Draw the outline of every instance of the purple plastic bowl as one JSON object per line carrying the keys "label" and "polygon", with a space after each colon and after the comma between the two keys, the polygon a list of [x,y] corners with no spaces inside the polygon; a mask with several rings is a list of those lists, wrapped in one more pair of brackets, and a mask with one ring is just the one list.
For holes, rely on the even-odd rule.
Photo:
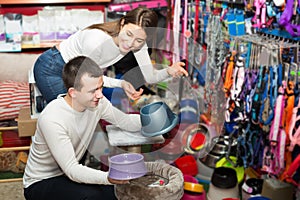
{"label": "purple plastic bowl", "polygon": [[113,156],[109,158],[109,177],[114,179],[121,180],[126,180],[138,178],[143,176],[147,173],[147,169],[144,162],[144,157],[142,154],[134,153],[123,153],[125,154],[121,154]]}

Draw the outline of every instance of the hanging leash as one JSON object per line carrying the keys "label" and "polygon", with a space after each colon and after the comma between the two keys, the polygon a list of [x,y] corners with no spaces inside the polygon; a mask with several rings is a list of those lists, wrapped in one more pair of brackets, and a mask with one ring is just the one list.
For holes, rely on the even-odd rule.
{"label": "hanging leash", "polygon": [[232,53],[229,58],[229,60],[226,72],[224,86],[224,91],[227,98],[230,96],[230,90],[232,86],[233,82],[233,77],[232,77],[234,69],[234,59],[235,61],[234,57],[233,53]]}
{"label": "hanging leash", "polygon": [[256,90],[257,84],[258,75],[256,70],[254,69],[247,73],[247,79],[249,83],[247,83],[248,91],[250,92],[247,92],[245,100],[245,111],[246,115],[250,118],[251,117],[252,105],[252,101]]}
{"label": "hanging leash", "polygon": [[173,58],[172,62],[175,63],[180,60],[180,47],[179,43],[180,39],[180,19],[181,1],[179,0],[175,0],[174,4],[174,8],[173,25],[173,38],[174,42],[173,47]]}
{"label": "hanging leash", "polygon": [[242,121],[245,119],[244,110],[244,99],[241,99],[240,96],[241,93],[243,88],[245,79],[245,75],[244,58],[240,56],[239,56],[237,61],[236,62],[233,77],[233,84],[231,89],[230,100],[230,101],[234,102],[235,108],[235,113],[237,116],[238,117],[234,118],[234,121]]}
{"label": "hanging leash", "polygon": [[255,10],[255,14],[252,20],[255,23],[252,26],[256,28],[264,28],[266,24],[266,7],[265,0],[255,0],[254,3]]}
{"label": "hanging leash", "polygon": [[278,96],[276,100],[275,110],[273,122],[272,123],[270,132],[269,137],[269,145],[266,146],[264,152],[264,160],[262,170],[267,172],[267,173],[279,176],[282,171],[284,170],[284,156],[285,150],[286,134],[284,130],[281,125],[282,123],[282,115],[284,108],[285,103],[284,102],[284,91],[286,84],[287,83],[283,82],[283,86],[280,86],[279,89]]}
{"label": "hanging leash", "polygon": [[252,123],[257,124],[259,123],[259,114],[261,103],[260,98],[261,100],[262,91],[263,77],[264,71],[264,67],[262,66],[260,66],[259,71],[258,80],[255,93],[253,97],[251,111],[251,117]]}
{"label": "hanging leash", "polygon": [[[295,95],[294,91],[295,87],[295,82],[296,74],[294,74],[298,71],[297,66],[295,63],[291,63],[288,69],[290,73],[290,77],[288,81],[288,84],[286,88],[285,94],[286,104],[284,112],[283,121],[283,127],[285,127],[285,130],[287,134],[289,131],[289,124],[291,120],[292,115],[292,111],[294,107],[295,103]],[[287,141],[287,145],[289,142],[290,141]]]}
{"label": "hanging leash", "polygon": [[265,126],[271,124],[272,121],[274,116],[274,110],[273,110],[275,103],[276,102],[272,100],[275,99],[274,93],[274,89],[275,91],[276,89],[274,85],[274,82],[276,82],[276,78],[274,78],[274,74],[273,68],[271,65],[269,68],[268,94],[266,101],[264,105],[264,109],[262,113],[261,120],[262,124]]}
{"label": "hanging leash", "polygon": [[298,104],[297,106],[293,108],[293,111],[290,123],[288,135],[289,135],[290,142],[288,150],[291,152],[293,151],[295,146],[298,145],[300,146],[300,128],[299,124],[297,127],[297,122],[300,122],[299,120],[300,120],[299,110],[300,108],[300,99],[298,100]]}
{"label": "hanging leash", "polygon": [[262,80],[261,88],[262,94],[260,100],[260,105],[259,116],[258,118],[261,124],[262,123],[264,125],[268,125],[264,123],[265,121],[264,122],[265,114],[266,116],[269,112],[270,101],[268,93],[270,84],[270,80],[269,76],[273,76],[272,75],[271,71],[267,70],[267,67],[265,67],[265,71],[264,76]]}

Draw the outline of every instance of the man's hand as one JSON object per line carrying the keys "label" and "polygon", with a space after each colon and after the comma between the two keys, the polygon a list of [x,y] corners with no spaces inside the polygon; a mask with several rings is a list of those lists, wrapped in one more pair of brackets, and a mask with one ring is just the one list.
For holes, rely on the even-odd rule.
{"label": "man's hand", "polygon": [[108,177],[108,181],[113,184],[129,184],[129,180],[119,180],[113,179]]}
{"label": "man's hand", "polygon": [[188,76],[188,72],[182,67],[186,65],[185,64],[184,62],[177,62],[175,63],[170,67],[168,67],[167,71],[170,76],[175,77],[184,76],[182,75],[187,76]]}
{"label": "man's hand", "polygon": [[134,87],[133,88],[132,84],[124,80],[123,80],[121,84],[122,87],[128,97],[133,100],[136,100],[140,98],[143,92],[143,88],[142,90],[141,87],[139,91],[136,91]]}

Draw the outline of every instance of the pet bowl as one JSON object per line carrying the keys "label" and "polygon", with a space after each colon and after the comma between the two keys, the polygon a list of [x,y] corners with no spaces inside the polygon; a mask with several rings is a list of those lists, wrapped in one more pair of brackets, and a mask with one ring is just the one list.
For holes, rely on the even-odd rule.
{"label": "pet bowl", "polygon": [[181,200],[205,200],[206,193],[202,184],[199,184],[197,179],[193,176],[189,175],[184,175],[184,192],[185,190],[183,197],[182,196]]}
{"label": "pet bowl", "polygon": [[203,185],[197,183],[185,182],[184,183],[184,190],[187,191],[198,193],[203,193],[204,190]]}
{"label": "pet bowl", "polygon": [[199,158],[203,158],[210,152],[211,146],[211,142],[213,133],[213,129],[209,126],[203,123],[194,123],[196,124],[191,124],[184,128],[183,132],[182,132],[180,137],[186,153],[194,155],[194,156]]}
{"label": "pet bowl", "polygon": [[216,164],[222,157],[222,155],[215,154],[211,153],[208,154],[200,160],[205,164],[205,165],[211,168],[215,168]]}
{"label": "pet bowl", "polygon": [[234,151],[236,151],[237,141],[237,139],[233,138],[232,137],[232,142],[229,137],[230,136],[226,136],[220,135],[222,136],[217,136],[212,139],[212,148],[211,152],[214,152],[212,153],[223,155],[227,153],[229,148],[229,144],[231,146],[230,150],[233,152]]}
{"label": "pet bowl", "polygon": [[216,187],[225,189],[234,188],[237,184],[238,182],[236,173],[234,169],[226,167],[218,167],[217,169],[216,167],[212,176],[211,183]]}
{"label": "pet bowl", "polygon": [[164,134],[168,132],[176,126],[178,122],[178,116],[174,113],[171,110],[168,106],[168,105],[163,102],[153,102],[155,103],[148,104],[142,107],[140,111],[140,116],[142,127],[141,134],[147,137],[152,137]]}
{"label": "pet bowl", "polygon": [[186,155],[181,157],[176,160],[175,159],[175,164],[181,171],[184,175],[187,175],[196,176],[198,172],[197,164],[195,158],[191,155]]}
{"label": "pet bowl", "polygon": [[217,161],[217,162],[215,166],[217,167],[215,168],[222,167],[228,167],[234,169],[236,172],[238,183],[242,183],[244,179],[244,167],[242,166],[236,166],[238,167],[233,166],[233,163],[237,163],[237,158],[234,156],[229,156],[229,158],[231,161],[231,162],[225,157],[224,157]]}
{"label": "pet bowl", "polygon": [[180,107],[179,117],[180,123],[197,123],[199,118],[198,106],[197,101],[196,101],[192,99],[183,99],[180,103],[179,107]]}
{"label": "pet bowl", "polygon": [[184,179],[184,182],[198,183],[197,177],[196,179],[194,176],[186,174],[183,175]]}
{"label": "pet bowl", "polygon": [[109,174],[108,176],[113,179],[120,180],[128,180],[138,178],[144,176],[147,172],[147,170],[144,161],[144,156],[140,154],[136,153],[123,153],[125,154],[121,154],[113,156],[109,158]]}

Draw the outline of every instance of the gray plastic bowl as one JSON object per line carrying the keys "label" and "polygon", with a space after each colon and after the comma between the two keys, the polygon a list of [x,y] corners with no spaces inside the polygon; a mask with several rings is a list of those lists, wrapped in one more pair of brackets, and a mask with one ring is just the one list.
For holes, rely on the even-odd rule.
{"label": "gray plastic bowl", "polygon": [[162,102],[153,102],[155,103],[148,104],[142,107],[140,111],[140,116],[142,127],[141,134],[147,137],[152,137],[164,134],[168,132],[174,128],[177,124],[178,122],[178,118],[177,114],[173,113],[166,103]]}

